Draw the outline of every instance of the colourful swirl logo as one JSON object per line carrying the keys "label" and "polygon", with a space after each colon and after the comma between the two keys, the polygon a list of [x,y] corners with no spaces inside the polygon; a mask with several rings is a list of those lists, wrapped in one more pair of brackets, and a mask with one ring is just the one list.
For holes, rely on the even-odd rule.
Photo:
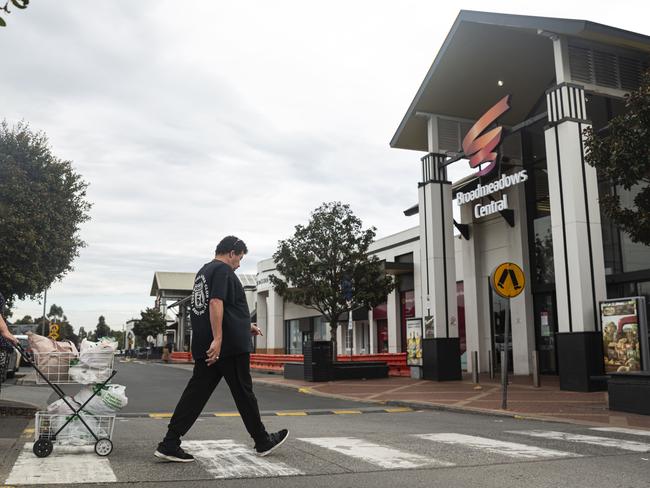
{"label": "colourful swirl logo", "polygon": [[480,177],[490,172],[496,166],[497,155],[495,149],[501,141],[503,127],[498,126],[482,134],[485,130],[510,108],[509,101],[510,95],[506,95],[483,115],[479,119],[468,132],[463,140],[462,146],[466,157],[469,158],[470,167],[475,168],[484,163],[490,163],[476,174]]}

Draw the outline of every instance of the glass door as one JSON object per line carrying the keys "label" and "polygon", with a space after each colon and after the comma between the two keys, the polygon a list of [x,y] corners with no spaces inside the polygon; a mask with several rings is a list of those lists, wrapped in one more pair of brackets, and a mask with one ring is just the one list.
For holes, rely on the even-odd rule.
{"label": "glass door", "polygon": [[[490,286],[491,322],[491,327],[492,347],[494,362],[494,368],[495,372],[501,372],[501,352],[505,350],[505,346],[504,342],[505,336],[505,323],[506,309],[509,305],[508,300],[493,292]],[[507,347],[508,355],[508,371],[513,372],[512,341],[512,329],[510,326],[509,333],[509,338]]]}
{"label": "glass door", "polygon": [[389,353],[388,340],[388,323],[386,319],[377,320],[377,353]]}
{"label": "glass door", "polygon": [[556,337],[556,333],[558,332],[556,315],[555,294],[553,293],[534,294],[535,331],[536,337],[536,350],[538,351],[539,365],[539,370],[541,374],[557,374],[557,355],[555,343]]}

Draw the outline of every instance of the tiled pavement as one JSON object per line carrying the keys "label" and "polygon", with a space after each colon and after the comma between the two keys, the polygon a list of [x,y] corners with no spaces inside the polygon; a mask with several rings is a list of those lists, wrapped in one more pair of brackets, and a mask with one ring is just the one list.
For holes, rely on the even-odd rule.
{"label": "tiled pavement", "polygon": [[508,388],[507,411],[501,410],[501,388],[498,377],[492,380],[486,375],[481,375],[479,384],[474,384],[468,376],[463,381],[439,382],[406,378],[391,378],[372,380],[353,380],[319,383],[285,379],[279,375],[255,375],[254,381],[269,384],[299,389],[306,394],[325,395],[364,401],[384,402],[426,406],[445,409],[495,413],[589,424],[623,427],[627,426],[650,429],[650,416],[610,411],[608,407],[607,392],[578,392],[560,391],[558,377],[541,377],[541,388],[532,387],[532,377],[512,376]]}

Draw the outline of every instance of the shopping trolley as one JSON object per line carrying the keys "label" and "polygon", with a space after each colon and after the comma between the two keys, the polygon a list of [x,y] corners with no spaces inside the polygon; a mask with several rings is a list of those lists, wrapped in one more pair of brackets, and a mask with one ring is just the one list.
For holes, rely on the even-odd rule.
{"label": "shopping trolley", "polygon": [[33,367],[36,373],[37,384],[48,384],[60,398],[70,409],[70,413],[63,414],[44,412],[37,412],[36,416],[34,454],[38,457],[47,457],[52,453],[54,443],[72,442],[77,445],[90,444],[94,443],[94,451],[100,456],[108,456],[113,450],[112,436],[116,415],[96,415],[83,411],[86,406],[111,380],[117,372],[113,369],[114,353],[110,351],[95,351],[88,353],[87,365],[92,367],[93,380],[97,385],[88,399],[81,405],[74,406],[74,402],[70,402],[59,385],[64,384],[80,384],[72,366],[78,366],[79,356],[77,352],[60,352],[34,353],[34,360],[31,359],[21,345],[17,343],[15,347],[25,361]]}

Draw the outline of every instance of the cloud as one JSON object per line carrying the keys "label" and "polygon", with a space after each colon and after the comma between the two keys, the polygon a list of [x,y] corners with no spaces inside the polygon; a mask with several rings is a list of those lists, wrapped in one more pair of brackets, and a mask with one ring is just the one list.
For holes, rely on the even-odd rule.
{"label": "cloud", "polygon": [[[250,253],[242,264],[242,272],[255,273],[257,260],[273,255],[278,240],[290,236],[296,224],[306,223],[310,212],[324,201],[339,200],[350,204],[367,226],[376,225],[379,235],[388,235],[418,224],[401,213],[416,202],[421,153],[389,149],[388,143],[461,6],[410,1],[324,2],[195,2],[103,0],[32,3],[23,11],[15,12],[3,32],[3,54],[0,84],[4,115],[11,123],[23,119],[48,134],[55,154],[71,161],[89,183],[92,220],[82,226],[81,236],[88,244],[74,264],[76,269],[48,292],[48,302],[62,305],[74,325],[94,326],[100,313],[115,327],[152,304],[149,292],[154,271],[193,271],[210,258],[218,239],[227,234],[239,234],[248,244]],[[588,11],[591,19],[642,32],[646,26],[622,9],[619,18],[605,4],[548,2],[535,8],[513,1],[495,3],[494,10],[578,18]],[[19,302],[16,314],[41,314],[38,302]],[[468,1],[462,8],[486,9],[484,2]]]}

